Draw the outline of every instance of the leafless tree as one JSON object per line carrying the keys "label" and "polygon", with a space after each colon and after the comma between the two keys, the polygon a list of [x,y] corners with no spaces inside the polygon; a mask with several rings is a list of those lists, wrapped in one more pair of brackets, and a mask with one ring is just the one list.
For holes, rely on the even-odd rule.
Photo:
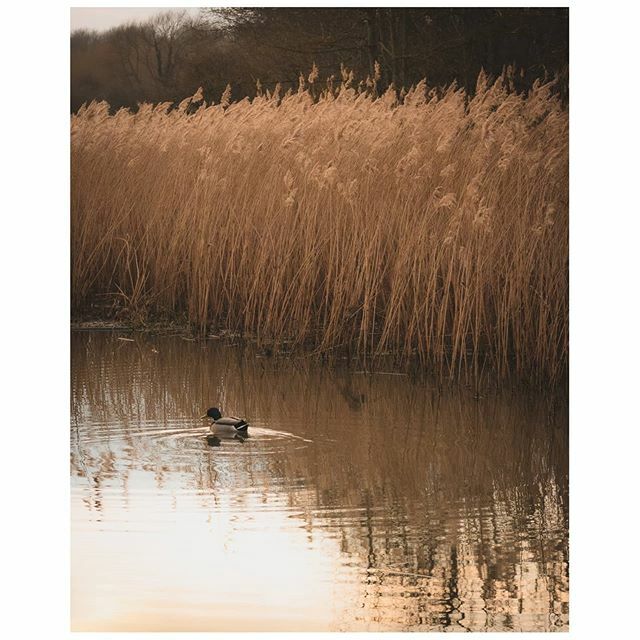
{"label": "leafless tree", "polygon": [[148,48],[146,63],[150,74],[161,84],[165,86],[170,86],[174,84],[177,69],[182,61],[189,43],[189,34],[193,21],[184,10],[180,11],[169,11],[160,13],[149,20],[142,28],[144,40]]}

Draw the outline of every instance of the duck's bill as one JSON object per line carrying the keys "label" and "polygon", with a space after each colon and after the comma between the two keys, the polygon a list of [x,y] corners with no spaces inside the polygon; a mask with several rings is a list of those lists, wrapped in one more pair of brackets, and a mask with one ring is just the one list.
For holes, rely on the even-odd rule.
{"label": "duck's bill", "polygon": [[203,419],[208,417],[206,413],[204,415],[200,416],[200,419]]}

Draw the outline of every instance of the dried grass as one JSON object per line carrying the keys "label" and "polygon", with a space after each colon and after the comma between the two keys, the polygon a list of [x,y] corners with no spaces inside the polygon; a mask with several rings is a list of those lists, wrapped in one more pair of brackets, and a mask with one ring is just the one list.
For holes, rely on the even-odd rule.
{"label": "dried grass", "polygon": [[93,103],[72,117],[72,302],[77,311],[99,294],[114,293],[136,314],[185,314],[193,324],[251,333],[262,343],[312,344],[321,351],[344,347],[365,360],[390,351],[404,361],[414,359],[453,377],[463,370],[479,374],[485,365],[500,373],[554,380],[566,371],[568,342],[568,115],[548,84],[538,84],[525,96],[507,90],[507,76],[490,85],[482,74],[472,99],[453,86],[438,93],[421,83],[399,98],[393,90],[377,97],[373,80],[355,90],[348,75],[340,88],[319,93],[314,85],[281,97],[278,90],[230,104],[227,91],[219,104],[195,106],[187,98],[178,109],[143,104],[135,114],[123,109],[110,116],[107,103]]}

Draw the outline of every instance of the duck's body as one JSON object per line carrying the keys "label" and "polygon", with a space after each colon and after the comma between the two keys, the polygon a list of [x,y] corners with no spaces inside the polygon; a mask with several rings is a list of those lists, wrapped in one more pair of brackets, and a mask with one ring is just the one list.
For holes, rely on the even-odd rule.
{"label": "duck's body", "polygon": [[219,409],[215,407],[207,410],[206,414],[202,417],[208,417],[212,419],[211,430],[214,433],[229,433],[246,434],[249,426],[246,420],[233,416],[223,417]]}
{"label": "duck's body", "polygon": [[214,432],[234,432],[239,433],[246,432],[249,425],[244,419],[230,416],[232,417],[223,417],[217,420],[214,420],[211,426],[211,430]]}

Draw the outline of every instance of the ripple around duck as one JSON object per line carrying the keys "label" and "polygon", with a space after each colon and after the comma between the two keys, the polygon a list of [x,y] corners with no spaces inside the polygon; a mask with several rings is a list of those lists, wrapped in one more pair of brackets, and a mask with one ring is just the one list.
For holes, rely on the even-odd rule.
{"label": "ripple around duck", "polygon": [[212,432],[207,429],[199,432],[198,437],[205,441],[205,448],[215,451],[217,455],[232,455],[236,456],[249,455],[256,455],[271,456],[287,451],[294,451],[304,449],[314,441],[288,432],[257,426],[250,426],[247,434],[243,434],[241,440],[234,434],[216,433],[220,440],[220,446],[212,447],[206,444],[205,436]]}
{"label": "ripple around duck", "polygon": [[[192,420],[168,420],[161,423],[149,420],[143,420],[132,423],[117,421],[92,421],[77,425],[72,430],[72,441],[85,446],[98,445],[120,441],[146,441],[157,446],[164,444],[171,445],[174,455],[179,448],[180,453],[201,453],[203,449],[217,450],[221,455],[231,453],[228,444],[243,445],[254,454],[272,455],[287,450],[298,450],[304,448],[314,441],[289,432],[261,426],[251,426],[242,443],[235,434],[215,433],[220,439],[220,446],[210,447],[206,442],[206,436],[212,432],[208,426],[193,426]],[[248,452],[234,446],[233,453],[238,456]]]}

